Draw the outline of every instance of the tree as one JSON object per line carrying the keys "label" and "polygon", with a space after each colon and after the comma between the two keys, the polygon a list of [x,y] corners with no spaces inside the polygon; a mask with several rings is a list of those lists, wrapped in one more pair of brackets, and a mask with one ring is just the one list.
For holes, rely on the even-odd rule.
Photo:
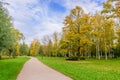
{"label": "tree", "polygon": [[13,58],[15,58],[17,54],[18,49],[16,48],[17,46],[20,47],[18,45],[20,40],[23,38],[23,34],[19,32],[19,30],[12,28],[11,29],[11,33],[10,37],[11,35],[10,39],[11,39],[8,44],[10,44],[9,48],[8,49],[13,52],[9,54],[12,54]]}
{"label": "tree", "polygon": [[29,49],[28,45],[23,42],[24,43],[19,44],[20,48],[19,49],[19,53],[21,53],[17,55],[29,55]]}
{"label": "tree", "polygon": [[53,54],[54,56],[58,56],[58,52],[59,54],[58,50],[59,52],[59,43],[60,39],[59,35],[60,37],[59,33],[55,32],[54,32],[52,36],[53,38]]}
{"label": "tree", "polygon": [[[114,30],[114,32],[112,29],[112,32],[108,34],[111,34],[112,35],[108,37],[111,38],[111,42],[113,40],[113,36],[116,36],[114,35],[119,29],[120,23],[119,25],[120,21],[120,1],[118,0],[107,0],[103,5],[104,10],[103,8],[102,13],[104,15],[106,20],[107,20],[107,24],[106,22],[107,26],[109,24],[110,27],[110,24],[109,23],[111,23]],[[114,22],[109,19],[114,19],[115,21]],[[109,55],[111,50],[112,49],[109,49]],[[111,46],[111,45],[109,47],[113,48]],[[113,44],[113,42],[110,43]],[[107,34],[109,33],[105,33]],[[113,25],[113,23],[114,23],[114,24]],[[106,27],[106,26],[105,25],[105,27]],[[108,30],[108,29],[107,28],[107,30]],[[115,31],[116,31],[116,32],[115,33]]]}
{"label": "tree", "polygon": [[35,56],[39,53],[40,42],[36,39],[34,39],[31,44],[30,47],[30,55]]}
{"label": "tree", "polygon": [[[80,53],[80,49],[81,45],[80,47],[81,37],[81,26],[82,22],[81,24],[81,19],[84,14],[84,12],[82,8],[78,6],[76,6],[76,8],[71,10],[70,15],[66,17],[66,18],[64,22],[66,27],[64,28],[67,30],[65,30],[67,34],[68,35],[65,35],[69,37],[68,41],[69,40],[67,44],[71,44],[72,41],[72,35],[74,35],[74,39],[73,39],[76,43],[77,41],[76,45],[77,49],[77,53],[78,59],[79,59],[81,55]],[[71,45],[69,46],[71,49]]]}
{"label": "tree", "polygon": [[4,6],[5,3],[4,3],[0,1],[0,59],[2,55],[1,51],[4,49],[10,50],[9,51],[11,56],[11,53],[14,58],[16,54],[15,51],[15,47],[20,39],[21,39],[23,35],[16,29],[13,27],[13,24],[11,20],[12,20],[11,16],[9,16],[8,11]]}
{"label": "tree", "polygon": [[[2,49],[10,49],[14,47],[12,46],[16,44],[13,43],[15,43],[19,40],[21,35],[19,31],[13,27],[12,21],[11,20],[11,16],[9,16],[8,11],[4,6],[3,8],[4,3],[2,2],[0,2],[0,58],[1,60],[2,52],[1,54]],[[10,51],[11,53],[11,50]]]}
{"label": "tree", "polygon": [[50,56],[50,54],[52,51],[52,41],[50,37],[51,36],[45,35],[42,40],[43,45],[42,46],[43,51],[42,55]]}

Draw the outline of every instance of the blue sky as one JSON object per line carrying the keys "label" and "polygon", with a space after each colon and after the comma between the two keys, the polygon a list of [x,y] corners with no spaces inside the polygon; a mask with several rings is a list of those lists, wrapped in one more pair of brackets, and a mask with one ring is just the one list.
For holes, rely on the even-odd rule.
{"label": "blue sky", "polygon": [[30,43],[34,40],[32,39],[37,39],[42,40],[42,38],[46,35],[51,35],[54,31],[60,32],[62,31],[63,23],[65,16],[67,16],[70,12],[70,10],[74,8],[76,6],[81,6],[87,14],[88,13],[94,13],[94,12],[102,9],[102,3],[106,0],[2,0],[11,4],[5,7],[9,8],[8,9],[10,14],[13,18],[14,27],[24,34],[25,38],[26,38],[25,41],[28,45]]}

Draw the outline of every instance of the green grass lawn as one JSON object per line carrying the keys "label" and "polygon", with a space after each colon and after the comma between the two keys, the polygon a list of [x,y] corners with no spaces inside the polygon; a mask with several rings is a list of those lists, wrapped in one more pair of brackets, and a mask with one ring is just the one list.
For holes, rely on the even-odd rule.
{"label": "green grass lawn", "polygon": [[38,57],[40,60],[41,61],[45,64],[46,64],[51,67],[59,71],[64,74],[69,76],[75,80],[120,80],[120,60],[106,60],[108,61],[104,60],[93,60],[77,61],[67,61],[63,58],[44,57],[43,59],[40,57]]}
{"label": "green grass lawn", "polygon": [[16,80],[17,76],[22,68],[23,64],[30,58],[22,57],[17,57],[19,58],[11,59],[6,59],[0,60],[0,80]]}

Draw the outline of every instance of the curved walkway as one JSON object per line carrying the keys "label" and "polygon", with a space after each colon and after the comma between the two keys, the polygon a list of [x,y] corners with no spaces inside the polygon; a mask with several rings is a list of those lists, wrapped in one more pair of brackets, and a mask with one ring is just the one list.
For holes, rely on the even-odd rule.
{"label": "curved walkway", "polygon": [[36,58],[32,58],[24,64],[23,68],[18,76],[16,80],[72,80],[72,79],[54,70],[45,65],[37,59]]}

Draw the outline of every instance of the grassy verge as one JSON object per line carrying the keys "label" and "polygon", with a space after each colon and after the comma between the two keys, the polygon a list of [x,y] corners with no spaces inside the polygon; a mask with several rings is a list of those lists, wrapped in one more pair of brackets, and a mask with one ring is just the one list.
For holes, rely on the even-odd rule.
{"label": "grassy verge", "polygon": [[93,60],[77,61],[67,61],[63,58],[44,57],[43,59],[40,57],[38,57],[40,60],[41,61],[45,64],[46,64],[51,67],[63,73],[64,74],[69,76],[75,80],[120,80],[120,60],[111,60],[105,61],[107,60]]}
{"label": "grassy verge", "polygon": [[0,60],[0,80],[16,80],[17,76],[19,73],[23,65],[29,58],[23,57],[17,57],[19,58],[12,59],[8,59]]}

